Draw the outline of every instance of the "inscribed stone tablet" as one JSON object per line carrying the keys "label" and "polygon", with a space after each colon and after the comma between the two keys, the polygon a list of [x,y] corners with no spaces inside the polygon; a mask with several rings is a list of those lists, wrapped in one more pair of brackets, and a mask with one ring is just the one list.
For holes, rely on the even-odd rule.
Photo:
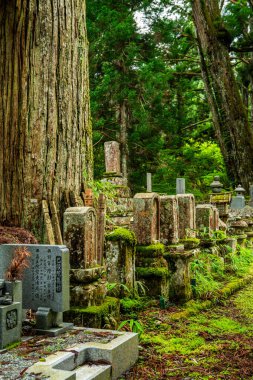
{"label": "inscribed stone tablet", "polygon": [[23,284],[23,308],[36,310],[39,307],[47,307],[56,312],[61,312],[69,310],[69,251],[65,246],[45,245],[20,245],[0,245],[0,278],[3,278],[6,270],[12,258],[15,248],[22,246],[27,247],[29,252],[32,254],[29,260],[31,265],[25,270],[22,282]]}

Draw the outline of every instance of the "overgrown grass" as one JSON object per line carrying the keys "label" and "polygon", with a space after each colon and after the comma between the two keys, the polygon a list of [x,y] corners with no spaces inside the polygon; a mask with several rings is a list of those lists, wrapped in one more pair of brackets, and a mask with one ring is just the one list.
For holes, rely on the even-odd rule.
{"label": "overgrown grass", "polygon": [[218,256],[204,251],[202,251],[199,255],[191,264],[191,276],[195,279],[195,283],[193,286],[193,290],[195,298],[200,299],[210,299],[217,295],[222,284],[224,285],[226,282],[231,281],[231,277],[241,277],[248,273],[250,267],[253,262],[253,253],[251,249],[239,247],[241,248],[236,252],[228,252],[224,258]]}

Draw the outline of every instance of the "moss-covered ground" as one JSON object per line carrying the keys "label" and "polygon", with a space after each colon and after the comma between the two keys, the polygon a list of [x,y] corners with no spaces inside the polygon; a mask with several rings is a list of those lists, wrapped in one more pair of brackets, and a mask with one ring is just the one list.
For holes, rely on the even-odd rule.
{"label": "moss-covered ground", "polygon": [[172,317],[183,309],[174,305],[163,311],[158,307],[153,307],[139,313],[138,319],[143,325],[145,330],[141,337],[140,344],[140,356],[137,365],[128,372],[122,379],[133,380],[151,380],[173,379],[177,380],[208,379],[228,379],[232,380],[245,379],[253,379],[253,284],[251,281],[246,287],[218,305],[205,310],[200,310],[194,315],[183,314],[187,316],[182,319],[177,319]]}

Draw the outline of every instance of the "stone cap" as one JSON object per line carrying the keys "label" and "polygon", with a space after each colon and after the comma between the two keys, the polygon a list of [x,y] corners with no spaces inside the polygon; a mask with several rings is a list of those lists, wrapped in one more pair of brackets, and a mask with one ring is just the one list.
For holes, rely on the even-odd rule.
{"label": "stone cap", "polygon": [[134,199],[149,199],[158,198],[160,197],[159,194],[152,192],[148,193],[139,193],[135,194]]}

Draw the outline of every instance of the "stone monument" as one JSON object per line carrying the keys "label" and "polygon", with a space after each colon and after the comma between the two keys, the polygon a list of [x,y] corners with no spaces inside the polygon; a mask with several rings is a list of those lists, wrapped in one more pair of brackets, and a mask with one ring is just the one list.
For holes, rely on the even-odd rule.
{"label": "stone monument", "polygon": [[173,244],[177,244],[179,240],[178,233],[179,224],[178,203],[177,197],[173,195],[169,196],[161,196],[160,199],[160,242],[166,245]]}
{"label": "stone monument", "polygon": [[25,269],[22,284],[23,291],[22,304],[22,309],[28,309],[37,310],[36,315],[36,329],[43,333],[51,335],[57,335],[69,328],[73,324],[64,324],[62,318],[62,313],[69,309],[69,250],[64,246],[42,245],[34,244],[36,245],[5,244],[0,246],[0,277],[3,277],[6,270],[13,257],[15,249],[19,247],[26,247],[31,254],[29,261],[29,267]]}
{"label": "stone monument", "polygon": [[195,237],[196,233],[195,231],[196,227],[195,201],[194,195],[192,194],[178,194],[177,197],[178,204],[179,222],[179,238],[182,239],[189,237]]}

